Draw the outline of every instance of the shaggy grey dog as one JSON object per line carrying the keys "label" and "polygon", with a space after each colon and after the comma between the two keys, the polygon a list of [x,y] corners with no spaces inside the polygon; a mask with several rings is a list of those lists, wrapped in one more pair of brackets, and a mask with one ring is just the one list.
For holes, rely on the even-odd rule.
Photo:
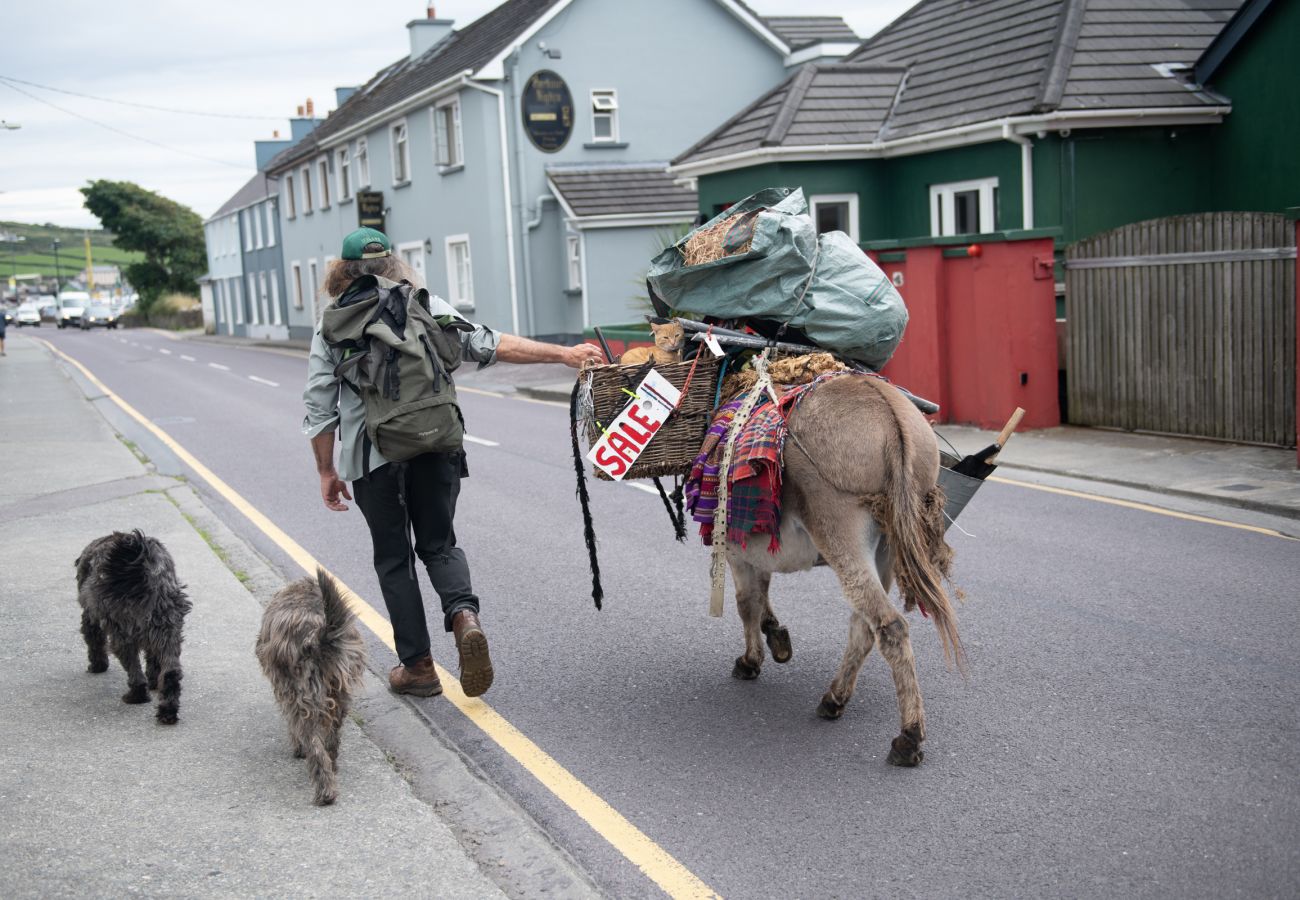
{"label": "shaggy grey dog", "polygon": [[341,726],[348,712],[352,691],[359,686],[365,663],[365,648],[353,614],[341,597],[335,581],[323,570],[318,568],[316,579],[305,577],[282,588],[266,606],[255,650],[262,668],[272,684],[274,695],[287,721],[295,756],[306,759],[318,806],[332,804],[337,796],[337,762]]}
{"label": "shaggy grey dog", "polygon": [[[90,542],[76,560],[78,601],[83,610],[81,628],[88,650],[90,673],[104,673],[109,665],[106,650],[111,650],[127,671],[128,691],[121,699],[128,704],[147,703],[150,689],[158,691],[157,721],[167,724],[177,723],[182,675],[180,659],[183,622],[191,607],[183,586],[177,579],[173,560],[163,543],[136,530],[129,532],[115,532]],[[145,658],[145,669],[141,668],[141,652]]]}

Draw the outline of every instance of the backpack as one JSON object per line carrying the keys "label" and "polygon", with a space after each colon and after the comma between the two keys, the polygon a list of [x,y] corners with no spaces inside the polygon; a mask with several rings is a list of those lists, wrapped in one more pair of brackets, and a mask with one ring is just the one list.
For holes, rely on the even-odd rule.
{"label": "backpack", "polygon": [[328,344],[343,351],[344,356],[334,373],[363,400],[365,416],[365,474],[369,475],[369,448],[372,444],[388,461],[403,462],[424,453],[461,451],[465,427],[451,374],[461,363],[462,349],[459,333],[475,327],[457,315],[431,315],[428,292],[405,281],[399,283],[367,274],[353,282],[347,291],[322,313],[322,336]]}

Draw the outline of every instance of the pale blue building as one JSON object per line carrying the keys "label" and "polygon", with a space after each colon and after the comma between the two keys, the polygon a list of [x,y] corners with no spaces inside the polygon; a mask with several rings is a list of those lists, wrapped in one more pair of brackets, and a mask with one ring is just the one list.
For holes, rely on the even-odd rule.
{"label": "pale blue building", "polygon": [[606,0],[509,0],[462,29],[432,15],[409,23],[410,54],[382,70],[357,90],[340,93],[339,106],[305,139],[276,156],[266,168],[278,191],[288,334],[298,339],[308,336],[325,301],[319,295],[326,265],[336,256],[343,236],[363,222],[381,227],[430,288],[476,320],[515,333],[543,337],[575,336],[592,324],[629,321],[644,315],[642,274],[656,250],[691,222],[698,209],[693,184],[673,184],[664,163],[704,136],[732,111],[786,78],[790,66],[847,53],[857,40],[839,18],[762,18],[736,0],[662,0],[650,5]]}

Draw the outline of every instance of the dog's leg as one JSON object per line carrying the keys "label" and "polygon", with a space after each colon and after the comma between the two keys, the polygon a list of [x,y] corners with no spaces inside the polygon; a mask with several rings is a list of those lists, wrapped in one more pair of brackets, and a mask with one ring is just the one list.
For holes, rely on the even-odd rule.
{"label": "dog's leg", "polygon": [[128,691],[121,697],[124,702],[130,704],[139,704],[148,702],[149,698],[147,687],[141,665],[139,648],[132,644],[124,647],[114,646],[114,654],[119,660],[126,671],[128,679]]}
{"label": "dog's leg", "polygon": [[156,715],[159,722],[165,724],[175,724],[178,720],[178,713],[183,673],[180,660],[181,638],[180,631],[176,629],[163,637],[156,648],[156,656],[159,673],[157,679],[159,697]]}
{"label": "dog's leg", "polygon": [[[322,806],[332,804],[338,796],[334,763],[322,734],[318,731],[310,737],[307,749],[307,766],[315,790],[314,803]],[[318,729],[323,730],[322,723],[318,723]]]}
{"label": "dog's leg", "polygon": [[106,646],[106,636],[99,622],[88,611],[82,610],[81,631],[87,646],[89,661],[88,672],[96,674],[105,672],[108,668],[109,664]]}
{"label": "dog's leg", "polygon": [[340,747],[342,726],[347,716],[350,704],[350,699],[345,692],[343,695],[336,694],[334,698],[335,702],[332,714],[329,718],[329,724],[326,741],[326,748],[337,769],[337,760]]}
{"label": "dog's leg", "polygon": [[161,668],[158,658],[153,652],[146,651],[145,658],[145,676],[148,689],[151,691],[161,690],[161,684],[160,680]]}

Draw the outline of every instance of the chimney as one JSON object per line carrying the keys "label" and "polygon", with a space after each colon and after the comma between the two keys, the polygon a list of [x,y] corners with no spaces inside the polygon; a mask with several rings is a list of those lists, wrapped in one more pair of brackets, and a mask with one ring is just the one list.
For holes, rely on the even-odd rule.
{"label": "chimney", "polygon": [[298,105],[296,109],[296,114],[298,118],[304,118],[304,108],[302,105]]}
{"label": "chimney", "polygon": [[351,86],[347,87],[335,87],[336,99],[336,108],[342,106],[359,88],[356,86]]}
{"label": "chimney", "polygon": [[314,107],[312,98],[307,98],[305,106],[306,110],[306,118],[314,118]]}
{"label": "chimney", "polygon": [[451,34],[454,21],[449,19],[437,19],[433,3],[429,3],[426,12],[426,18],[422,20],[413,20],[407,24],[410,37],[411,59],[416,59],[441,42]]}

